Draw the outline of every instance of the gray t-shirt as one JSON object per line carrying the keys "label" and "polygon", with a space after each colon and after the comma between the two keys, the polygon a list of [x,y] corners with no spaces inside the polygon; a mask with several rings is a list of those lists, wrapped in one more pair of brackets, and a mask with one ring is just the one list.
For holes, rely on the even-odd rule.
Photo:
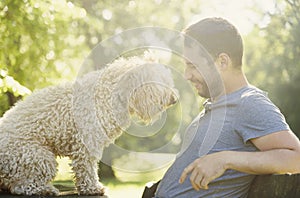
{"label": "gray t-shirt", "polygon": [[[222,97],[216,103],[205,103],[205,109],[193,122],[187,130],[181,151],[173,164],[165,174],[158,187],[156,194],[156,198],[177,198],[216,197],[228,198],[247,197],[248,191],[251,183],[255,176],[233,170],[228,170],[220,177],[212,181],[209,185],[209,189],[197,191],[193,189],[188,176],[183,184],[179,184],[179,179],[183,169],[195,160],[203,155],[203,150],[203,144],[212,144],[205,148],[210,148],[208,152],[204,152],[206,154],[227,150],[236,151],[246,151],[253,152],[259,150],[251,143],[250,139],[260,137],[272,133],[284,130],[289,130],[289,127],[279,109],[272,103],[264,92],[252,86],[246,86],[232,93]],[[212,131],[218,135],[214,138],[208,138],[206,137]],[[192,129],[195,125],[195,122],[197,127],[194,133]],[[210,140],[210,143],[204,140],[206,139]]]}

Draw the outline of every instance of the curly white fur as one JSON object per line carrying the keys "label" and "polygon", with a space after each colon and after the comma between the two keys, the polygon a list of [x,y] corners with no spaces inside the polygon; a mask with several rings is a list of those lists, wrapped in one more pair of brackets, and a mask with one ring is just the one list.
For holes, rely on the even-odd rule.
{"label": "curly white fur", "polygon": [[144,58],[134,57],[127,59],[121,58],[101,70],[88,73],[75,82],[43,89],[34,93],[8,111],[0,120],[0,189],[5,189],[14,194],[35,195],[58,195],[59,191],[49,183],[56,176],[57,167],[56,156],[68,156],[72,161],[71,165],[75,175],[75,184],[79,194],[91,195],[104,193],[104,189],[97,176],[97,163],[101,158],[103,148],[113,142],[130,124],[130,114],[135,114],[144,120],[148,122],[176,101],[173,82],[170,71],[164,66],[159,64],[150,56],[146,54]]}

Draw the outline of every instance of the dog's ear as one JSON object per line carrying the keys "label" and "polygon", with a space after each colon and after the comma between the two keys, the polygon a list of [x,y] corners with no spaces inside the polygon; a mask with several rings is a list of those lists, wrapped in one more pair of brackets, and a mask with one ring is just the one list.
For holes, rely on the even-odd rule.
{"label": "dog's ear", "polygon": [[124,73],[119,79],[113,91],[112,92],[113,97],[113,101],[117,102],[119,106],[117,107],[124,109],[128,109],[128,106],[130,95],[135,88],[139,85],[134,82],[139,82],[138,78],[141,77],[136,74],[137,73],[136,69],[130,69],[132,70],[124,71]]}
{"label": "dog's ear", "polygon": [[126,71],[124,71],[123,75],[120,77],[115,88],[112,93],[114,104],[114,109],[118,110],[118,115],[116,115],[121,122],[121,120],[123,121],[122,125],[127,124],[131,124],[129,123],[124,123],[124,119],[130,123],[129,116],[133,111],[134,113],[134,106],[130,105],[132,102],[131,98],[134,96],[136,90],[144,84],[145,77],[146,73],[145,69],[139,65],[139,66],[135,65],[130,68]]}
{"label": "dog's ear", "polygon": [[116,121],[121,128],[125,128],[129,126],[130,124],[130,105],[129,107],[130,99],[131,95],[139,84],[140,84],[141,80],[140,81],[141,76],[137,74],[139,70],[134,67],[128,70],[123,72],[123,73],[119,78],[114,87],[112,91],[112,106],[114,117]]}

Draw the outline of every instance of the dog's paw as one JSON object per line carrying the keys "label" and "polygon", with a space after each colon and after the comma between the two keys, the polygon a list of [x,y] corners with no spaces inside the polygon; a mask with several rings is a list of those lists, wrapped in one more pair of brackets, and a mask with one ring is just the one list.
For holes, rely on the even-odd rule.
{"label": "dog's paw", "polygon": [[100,183],[98,184],[94,187],[89,187],[78,189],[78,194],[81,195],[98,195],[103,196],[105,194],[106,190],[106,188]]}
{"label": "dog's paw", "polygon": [[40,195],[47,196],[45,195],[52,196],[58,196],[60,191],[53,186],[49,184],[50,185],[40,186],[36,185],[38,184],[24,184],[22,185],[16,185],[12,186],[10,190],[12,194],[22,195],[26,195],[30,196],[35,195]]}
{"label": "dog's paw", "polygon": [[45,195],[54,196],[58,196],[59,194],[59,190],[53,186],[49,184],[47,185],[46,185],[40,193],[40,195]]}

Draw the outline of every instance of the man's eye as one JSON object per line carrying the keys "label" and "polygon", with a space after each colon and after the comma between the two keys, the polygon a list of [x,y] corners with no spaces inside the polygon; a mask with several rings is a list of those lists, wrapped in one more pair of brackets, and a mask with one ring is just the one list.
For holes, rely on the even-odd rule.
{"label": "man's eye", "polygon": [[195,70],[196,68],[193,64],[189,64],[188,67],[190,69],[191,69]]}

